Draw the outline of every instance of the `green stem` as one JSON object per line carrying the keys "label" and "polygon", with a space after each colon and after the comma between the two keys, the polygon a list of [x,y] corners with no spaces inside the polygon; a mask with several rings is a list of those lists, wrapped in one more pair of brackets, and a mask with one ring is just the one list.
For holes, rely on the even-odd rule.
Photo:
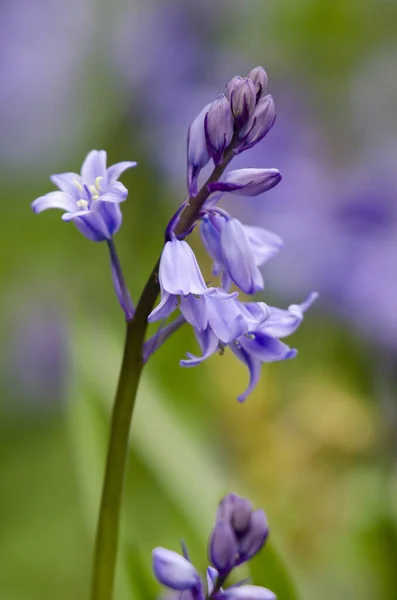
{"label": "green stem", "polygon": [[[112,415],[109,441],[104,480],[96,537],[92,579],[91,600],[112,600],[118,543],[121,502],[128,453],[129,431],[138,388],[143,367],[143,351],[148,317],[153,307],[159,292],[158,273],[160,260],[159,258],[147,282],[137,305],[133,319],[127,323],[127,328],[123,358]],[[217,181],[232,158],[230,152],[221,165],[215,167],[211,175],[195,197],[190,199],[175,228],[176,235],[187,232],[197,219],[204,203],[209,195],[207,187],[209,182]]]}

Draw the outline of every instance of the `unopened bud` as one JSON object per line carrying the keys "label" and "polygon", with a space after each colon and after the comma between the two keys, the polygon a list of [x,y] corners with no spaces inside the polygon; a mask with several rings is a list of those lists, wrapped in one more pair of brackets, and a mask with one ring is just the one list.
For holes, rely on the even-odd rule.
{"label": "unopened bud", "polygon": [[237,534],[241,534],[247,531],[250,523],[250,519],[253,508],[252,502],[246,498],[238,498],[234,506],[231,522],[234,529]]}
{"label": "unopened bud", "polygon": [[267,75],[265,71],[262,67],[258,66],[251,70],[248,76],[253,83],[255,87],[257,101],[258,99],[266,94],[267,83],[268,79]]}
{"label": "unopened bud", "polygon": [[222,161],[224,151],[229,145],[233,136],[233,117],[229,102],[224,94],[220,94],[210,105],[204,123],[207,148],[208,152],[214,161],[216,166]]}
{"label": "unopened bud", "polygon": [[269,190],[277,185],[281,180],[281,173],[276,169],[264,169],[249,168],[230,171],[226,173],[222,181],[210,183],[208,186],[210,193],[217,191],[234,193],[239,195],[248,196],[255,196]]}
{"label": "unopened bud", "polygon": [[260,99],[251,115],[249,120],[239,133],[239,136],[242,141],[238,151],[240,152],[253,146],[263,139],[275,122],[276,114],[273,99],[271,95],[267,95]]}
{"label": "unopened bud", "polygon": [[187,150],[187,159],[188,165],[187,182],[190,195],[195,195],[197,192],[197,180],[201,169],[207,164],[210,159],[210,156],[208,152],[204,127],[204,122],[210,106],[209,103],[199,114],[191,124],[188,131]]}
{"label": "unopened bud", "polygon": [[233,116],[236,124],[238,128],[242,127],[248,120],[256,104],[256,91],[254,83],[248,78],[243,78],[238,76],[233,78],[227,87],[227,91],[229,94],[230,103]]}
{"label": "unopened bud", "polygon": [[263,546],[268,536],[269,532],[267,521],[265,514],[262,510],[255,510],[251,515],[249,526],[246,533],[239,541],[239,549],[240,559],[246,561],[253,557]]}
{"label": "unopened bud", "polygon": [[182,590],[193,589],[199,582],[199,576],[194,566],[185,558],[177,553],[162,547],[155,548],[152,553],[153,563],[153,570],[158,581],[169,588],[176,590]]}
{"label": "unopened bud", "polygon": [[235,566],[237,554],[237,543],[231,526],[227,521],[219,520],[214,526],[211,537],[209,547],[209,557],[211,562],[220,574],[226,574]]}

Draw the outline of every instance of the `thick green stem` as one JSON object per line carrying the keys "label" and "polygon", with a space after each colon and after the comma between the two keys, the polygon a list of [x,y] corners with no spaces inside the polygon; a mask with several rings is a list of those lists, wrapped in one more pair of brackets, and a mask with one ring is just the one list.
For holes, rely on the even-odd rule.
{"label": "thick green stem", "polygon": [[[124,352],[116,396],[113,408],[103,490],[97,527],[91,591],[91,600],[112,600],[118,543],[121,502],[128,452],[129,431],[143,364],[143,351],[148,317],[153,307],[159,292],[158,273],[160,258],[152,271],[137,305],[133,320],[127,323],[127,328]],[[207,186],[210,182],[217,181],[232,158],[230,153],[221,164],[215,168],[207,181],[196,196],[190,199],[175,228],[176,235],[187,232],[197,219],[201,209],[209,194]]]}

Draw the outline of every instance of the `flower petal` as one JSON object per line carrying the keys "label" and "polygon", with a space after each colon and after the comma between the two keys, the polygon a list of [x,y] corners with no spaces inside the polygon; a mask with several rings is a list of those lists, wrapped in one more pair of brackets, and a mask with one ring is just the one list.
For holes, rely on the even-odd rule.
{"label": "flower petal", "polygon": [[67,222],[72,220],[79,230],[79,231],[89,239],[93,241],[100,242],[110,239],[111,235],[101,213],[91,210],[86,210],[84,211],[79,211],[62,215],[62,219]]}
{"label": "flower petal", "polygon": [[207,306],[204,296],[197,297],[191,294],[185,296],[181,296],[180,307],[181,312],[188,323],[189,322],[197,331],[204,331],[206,328],[208,323]]}
{"label": "flower petal", "polygon": [[102,177],[105,182],[106,180],[106,162],[107,156],[106,151],[102,150],[101,151],[95,150],[91,150],[88,154],[83,163],[81,171],[81,176],[83,180],[84,184],[90,185],[94,185],[97,177]]}
{"label": "flower petal", "polygon": [[214,334],[209,326],[204,332],[200,332],[195,329],[195,334],[203,353],[201,357],[196,357],[190,353],[186,353],[189,358],[180,361],[180,365],[186,367],[190,367],[195,366],[205,360],[217,351],[219,347],[219,340],[215,334]]}
{"label": "flower petal", "polygon": [[205,299],[207,306],[208,321],[211,328],[220,341],[226,344],[231,342],[248,331],[249,327],[240,308],[238,303],[233,296],[231,297],[216,294],[206,296]]}
{"label": "flower petal", "polygon": [[223,263],[226,271],[237,286],[243,291],[248,294],[252,294],[264,288],[264,284],[262,274],[255,263],[254,256],[243,226],[239,220],[235,219],[231,219],[223,223],[220,238]]}
{"label": "flower petal", "polygon": [[81,191],[82,184],[80,175],[76,173],[72,172],[66,172],[66,173],[51,175],[50,180],[62,191],[78,199],[79,195],[79,188]]}
{"label": "flower petal", "polygon": [[210,565],[207,569],[207,597],[210,597],[214,588],[216,582],[218,577],[218,571]]}
{"label": "flower petal", "polygon": [[229,346],[233,353],[248,367],[250,380],[247,389],[236,399],[240,402],[244,402],[248,396],[249,396],[256,386],[258,384],[261,372],[261,362],[259,359],[255,358],[243,349],[239,343],[233,343]]}
{"label": "flower petal", "polygon": [[47,194],[38,198],[32,202],[32,209],[36,214],[50,208],[56,208],[61,209],[67,211],[74,211],[76,208],[76,203],[73,197],[68,194],[64,192],[59,191],[55,191]]}
{"label": "flower petal", "polygon": [[283,247],[283,242],[279,236],[263,228],[252,226],[243,225],[254,259],[256,265],[261,266],[268,260],[277,254],[279,250]]}
{"label": "flower petal", "polygon": [[274,362],[293,358],[297,355],[297,350],[291,348],[279,340],[261,331],[258,331],[247,336],[241,336],[238,340],[245,351],[254,357],[264,362]]}
{"label": "flower petal", "polygon": [[126,169],[132,168],[137,166],[137,162],[133,161],[123,161],[110,166],[107,170],[107,180],[108,184],[111,184],[117,180]]}
{"label": "flower petal", "polygon": [[175,295],[169,294],[166,292],[162,292],[162,296],[160,301],[158,305],[152,310],[148,317],[148,322],[152,322],[168,318],[168,317],[177,307],[177,298]]}
{"label": "flower petal", "polygon": [[181,591],[194,588],[199,582],[199,576],[194,566],[185,558],[177,553],[165,548],[160,547],[154,549],[152,554],[153,564],[153,570],[156,577],[160,583],[172,589]]}
{"label": "flower petal", "polygon": [[171,294],[182,295],[194,294],[199,295],[210,292],[206,285],[194,254],[187,242],[178,240],[174,235],[172,240],[166,243],[162,253],[159,271],[159,277],[160,283],[163,289]]}
{"label": "flower petal", "polygon": [[91,212],[95,212],[99,213],[104,222],[110,238],[112,236],[118,231],[120,227],[122,222],[122,215],[120,207],[118,203],[102,201],[102,198],[101,198],[93,202]]}
{"label": "flower petal", "polygon": [[287,311],[276,307],[270,307],[271,315],[269,319],[264,324],[260,329],[269,335],[279,338],[285,337],[292,334],[299,326],[303,320],[305,311],[313,304],[318,297],[318,293],[312,292],[302,304],[289,306]]}

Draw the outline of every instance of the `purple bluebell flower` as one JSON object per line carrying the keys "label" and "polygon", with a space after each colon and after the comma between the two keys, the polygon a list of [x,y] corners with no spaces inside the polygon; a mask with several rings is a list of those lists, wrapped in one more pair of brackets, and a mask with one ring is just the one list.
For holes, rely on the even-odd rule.
{"label": "purple bluebell flower", "polygon": [[[206,285],[194,254],[188,243],[183,240],[179,240],[173,234],[170,241],[166,242],[161,257],[159,269],[159,280],[161,292],[161,301],[148,317],[149,322],[166,318],[174,311],[178,304],[180,298],[185,297],[186,301],[181,307],[186,307],[186,313],[188,320],[191,313],[190,308],[190,297],[193,297],[200,301],[201,297],[215,292],[215,288],[208,288]],[[198,319],[201,318],[199,314]]]}
{"label": "purple bluebell flower", "polygon": [[162,548],[156,548],[153,552],[153,570],[156,577],[159,582],[169,588],[181,592],[179,600],[234,600],[275,600],[275,595],[265,588],[252,585],[245,585],[244,580],[228,587],[224,587],[228,577],[234,568],[251,559],[261,550],[268,536],[268,529],[266,517],[262,510],[253,510],[252,504],[248,499],[240,497],[234,494],[228,494],[220,503],[215,524],[209,540],[209,558],[213,565],[208,567],[206,573],[207,593],[197,571],[190,561],[185,547],[183,547],[184,557],[172,551]]}
{"label": "purple bluebell flower", "polygon": [[232,280],[245,294],[252,294],[263,289],[264,285],[263,277],[258,267],[262,265],[276,254],[282,246],[282,240],[275,234],[261,228],[242,225],[240,221],[232,218],[223,211],[218,212],[212,211],[203,216],[200,231],[203,242],[207,250],[214,261],[213,270],[214,275],[222,274],[223,287],[227,290]]}
{"label": "purple bluebell flower", "polygon": [[225,95],[221,94],[211,103],[205,116],[204,125],[205,135],[208,151],[216,166],[222,161],[224,153],[231,141],[233,136],[233,117],[231,107],[229,102]]}
{"label": "purple bluebell flower", "polygon": [[286,310],[273,307],[266,307],[267,311],[258,303],[242,303],[234,299],[229,301],[233,301],[241,312],[241,323],[248,327],[246,332],[227,344],[218,338],[212,326],[208,326],[205,331],[195,330],[196,337],[203,353],[200,358],[188,353],[188,359],[180,361],[181,366],[190,367],[198,364],[220,349],[228,346],[233,352],[249,369],[250,379],[249,385],[245,392],[238,397],[238,401],[243,402],[256,386],[259,380],[262,363],[266,363],[290,359],[296,357],[297,351],[279,340],[292,334],[302,322],[304,313],[314,302],[319,295],[313,291],[301,305],[292,305]]}
{"label": "purple bluebell flower", "polygon": [[246,196],[256,196],[275,187],[280,182],[282,177],[280,172],[276,169],[264,169],[248,168],[229,171],[225,174],[221,181],[213,182],[208,185],[210,192],[228,192]]}
{"label": "purple bluebell flower", "polygon": [[228,573],[233,568],[253,558],[262,548],[268,536],[269,532],[265,514],[261,509],[253,510],[252,503],[246,498],[242,498],[234,494],[227,494],[221,501],[218,509],[216,522],[211,535],[209,546],[209,556],[212,563],[221,575]]}
{"label": "purple bluebell flower", "polygon": [[52,182],[61,190],[52,192],[38,198],[31,204],[35,213],[39,213],[49,208],[59,208],[67,212],[61,217],[65,221],[73,221],[78,229],[90,240],[98,242],[108,240],[117,232],[121,224],[122,218],[119,203],[126,199],[128,192],[124,185],[118,181],[119,176],[127,169],[136,166],[136,162],[120,162],[106,169],[106,151],[93,150],[87,156],[83,163],[80,175],[70,172],[51,176]]}

